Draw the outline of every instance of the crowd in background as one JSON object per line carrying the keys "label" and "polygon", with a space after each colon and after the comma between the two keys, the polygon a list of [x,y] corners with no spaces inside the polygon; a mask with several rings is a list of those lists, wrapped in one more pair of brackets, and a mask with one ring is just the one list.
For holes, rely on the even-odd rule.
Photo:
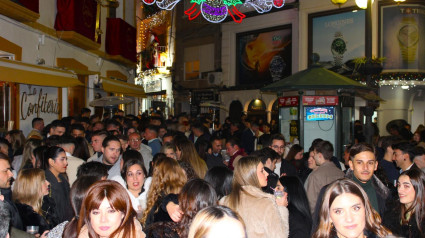
{"label": "crowd in background", "polygon": [[[158,114],[135,116],[119,111],[114,117],[93,115],[89,109],[83,108],[79,117],[64,117],[45,126],[43,118],[34,118],[32,122],[33,129],[27,136],[20,130],[10,130],[0,140],[0,237],[115,237],[150,237],[195,238],[208,237],[265,238],[342,237],[425,237],[425,127],[421,126],[412,133],[409,127],[388,126],[391,136],[375,137],[374,144],[363,143],[361,123],[356,122],[353,144],[345,147],[342,158],[335,158],[335,149],[331,142],[318,138],[305,148],[296,143],[290,143],[278,131],[276,121],[270,124],[243,116],[237,120],[226,119],[223,125],[204,114],[194,118],[184,114],[165,118]],[[36,234],[29,234],[32,226],[38,227]]]}

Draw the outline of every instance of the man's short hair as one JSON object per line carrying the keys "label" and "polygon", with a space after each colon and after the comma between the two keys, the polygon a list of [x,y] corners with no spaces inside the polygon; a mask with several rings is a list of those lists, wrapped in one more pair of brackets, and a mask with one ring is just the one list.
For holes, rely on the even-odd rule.
{"label": "man's short hair", "polygon": [[204,131],[204,127],[202,123],[200,122],[195,122],[194,124],[193,122],[192,128],[200,130],[202,133]]}
{"label": "man's short hair", "polygon": [[272,149],[268,147],[262,149],[261,150],[255,151],[250,154],[250,156],[254,156],[259,157],[262,163],[265,164],[266,164],[267,160],[270,159],[272,161],[277,159],[280,158],[279,154]]}
{"label": "man's short hair", "polygon": [[84,126],[78,123],[73,123],[75,124],[72,124],[70,128],[70,130],[71,134],[73,130],[79,130],[83,132],[85,131]]}
{"label": "man's short hair", "polygon": [[61,137],[62,136],[57,135],[53,135],[51,136],[46,139],[46,144],[45,142],[46,146],[52,147],[50,146],[55,146],[59,145],[59,141]]}
{"label": "man's short hair", "polygon": [[382,139],[381,146],[385,151],[386,151],[388,147],[392,147],[392,145],[398,143],[402,141],[401,137],[397,136],[386,136]]}
{"label": "man's short hair", "polygon": [[155,132],[157,135],[159,131],[159,126],[152,125],[148,125],[145,129]]}
{"label": "man's short hair", "polygon": [[[363,142],[361,143],[359,143],[352,146],[351,147],[349,151],[349,154],[350,160],[353,160],[356,155],[362,152],[370,152],[374,154],[375,154],[375,151],[373,146],[367,143]],[[376,159],[375,156],[374,158]]]}
{"label": "man's short hair", "polygon": [[32,127],[34,128],[37,123],[45,121],[41,118],[37,117],[33,119],[32,122]]}
{"label": "man's short hair", "polygon": [[411,161],[413,161],[413,160],[415,156],[415,147],[412,143],[405,141],[403,141],[392,145],[392,149],[394,150],[398,149],[398,150],[402,151],[403,154],[408,154]]}
{"label": "man's short hair", "polygon": [[415,158],[419,156],[421,156],[425,155],[425,148],[421,146],[416,146],[414,150],[415,156]]}
{"label": "man's short hair", "polygon": [[113,119],[108,119],[105,124],[106,129],[109,125],[115,125],[113,126],[121,127],[121,125],[117,120]]}
{"label": "man's short hair", "polygon": [[0,152],[0,160],[6,160],[10,163],[11,163],[10,158],[9,159],[8,155],[4,154],[5,153]]}
{"label": "man's short hair", "polygon": [[4,201],[0,201],[0,218],[1,216],[0,223],[0,237],[3,238],[7,236],[9,229],[10,218],[10,214],[8,209]]}
{"label": "man's short hair", "polygon": [[91,110],[88,108],[82,108],[81,111],[81,115],[87,113],[91,113]]}
{"label": "man's short hair", "polygon": [[89,125],[90,123],[90,119],[87,117],[79,117],[77,121],[78,123],[82,123],[83,122]]}
{"label": "man's short hair", "polygon": [[74,146],[76,145],[76,141],[74,137],[68,135],[64,135],[59,138],[58,145],[64,146],[69,145],[74,145]]}
{"label": "man's short hair", "polygon": [[51,128],[55,129],[57,127],[62,127],[66,128],[66,127],[65,123],[61,120],[55,120],[51,122],[50,127]]}
{"label": "man's short hair", "polygon": [[120,140],[128,141],[128,136],[123,134],[118,134],[116,137]]}
{"label": "man's short hair", "polygon": [[283,140],[281,141],[285,142],[285,138],[282,134],[278,133],[274,134],[270,137],[270,144],[272,144],[273,140]]}
{"label": "man's short hair", "polygon": [[121,144],[119,140],[116,136],[112,135],[108,135],[110,136],[105,137],[102,143],[102,147],[105,148],[108,146],[109,142],[114,141],[116,141]]}
{"label": "man's short hair", "polygon": [[241,144],[240,140],[236,137],[232,137],[230,138],[226,141],[226,145],[228,142],[233,148],[236,144],[239,148],[241,148]]}
{"label": "man's short hair", "polygon": [[328,141],[320,141],[319,144],[318,142],[314,148],[316,151],[317,152],[322,154],[325,160],[326,160],[330,161],[333,155],[334,149],[332,143],[331,143]]}
{"label": "man's short hair", "polygon": [[0,138],[0,147],[5,147],[8,146],[6,147],[11,148],[11,146],[9,142],[4,138]]}
{"label": "man's short hair", "polygon": [[91,135],[91,137],[96,136],[101,136],[106,137],[110,134],[106,131],[104,130],[96,130],[98,131],[94,131]]}
{"label": "man's short hair", "polygon": [[103,177],[107,177],[108,175],[108,168],[105,164],[98,162],[92,161],[90,162],[84,163],[78,167],[77,172],[77,178],[79,178],[83,176],[92,176],[96,177],[100,180]]}
{"label": "man's short hair", "polygon": [[218,136],[211,136],[210,140],[210,144],[212,145],[214,141],[219,140],[220,140],[221,142],[222,138]]}

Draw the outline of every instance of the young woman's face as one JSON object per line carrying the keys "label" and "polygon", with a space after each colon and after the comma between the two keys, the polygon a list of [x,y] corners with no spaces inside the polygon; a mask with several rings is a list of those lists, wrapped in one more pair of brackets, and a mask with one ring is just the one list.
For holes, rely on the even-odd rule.
{"label": "young woman's face", "polygon": [[365,208],[363,203],[359,197],[353,194],[349,193],[345,193],[336,197],[333,202],[330,208],[330,218],[337,232],[338,237],[353,238],[363,237],[363,233],[365,226],[366,222],[366,218]]}
{"label": "young woman's face", "polygon": [[67,165],[68,167],[67,158],[65,152],[60,152],[56,158],[54,159],[49,159],[50,167],[51,170],[58,173],[65,173],[66,171]]}
{"label": "young woman's face", "polygon": [[50,194],[49,193],[49,187],[50,183],[46,180],[44,180],[44,182],[42,184],[42,189],[41,191],[43,196],[46,195]]}
{"label": "young woman's face", "polygon": [[405,208],[409,208],[413,203],[415,199],[416,193],[412,184],[411,183],[410,179],[407,175],[403,175],[399,177],[397,187],[398,192],[400,200],[400,203],[404,204],[407,207]]}
{"label": "young woman's face", "polygon": [[176,148],[176,156],[177,160],[181,160],[181,154],[182,154],[181,150],[178,149],[180,148]]}
{"label": "young woman's face", "polygon": [[414,132],[413,139],[415,142],[420,142],[420,134],[416,132],[415,134]]}
{"label": "young woman's face", "polygon": [[140,192],[144,183],[145,177],[145,175],[141,166],[137,164],[134,164],[127,169],[126,178],[127,185],[129,190],[131,191],[135,191]]}
{"label": "young woman's face", "polygon": [[110,205],[108,200],[105,198],[100,205],[98,209],[93,209],[95,210],[90,211],[90,222],[92,227],[96,234],[97,234],[102,238],[106,238],[110,236],[114,231],[118,229],[124,216],[122,212],[116,210]]}
{"label": "young woman's face", "polygon": [[310,169],[315,170],[317,167],[314,157],[314,153],[312,150],[309,154],[308,162],[308,166]]}
{"label": "young woman's face", "polygon": [[304,151],[302,150],[296,154],[294,158],[296,160],[300,160],[304,157],[303,156]]}
{"label": "young woman's face", "polygon": [[[174,159],[177,160],[177,156],[175,151],[173,149],[169,148],[167,149],[165,149],[164,154],[165,152],[166,156]],[[180,154],[181,156],[181,151]]]}
{"label": "young woman's face", "polygon": [[262,163],[260,162],[257,166],[257,177],[261,187],[263,187],[267,186],[267,176],[269,175],[264,169],[264,167]]}

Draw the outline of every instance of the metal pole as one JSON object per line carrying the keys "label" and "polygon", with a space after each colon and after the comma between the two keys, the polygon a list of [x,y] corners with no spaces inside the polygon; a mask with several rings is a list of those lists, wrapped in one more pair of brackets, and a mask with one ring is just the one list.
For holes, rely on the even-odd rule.
{"label": "metal pole", "polygon": [[[366,36],[365,43],[365,55],[367,60],[372,58],[372,0],[367,0],[366,19],[366,27],[365,38]],[[366,142],[370,144],[372,143],[372,139],[374,134],[374,129],[372,125],[372,119],[373,113],[375,108],[372,106],[372,102],[368,100],[366,107],[363,108],[363,112],[365,116],[365,123],[363,133],[365,137]],[[375,85],[372,81],[371,75],[367,73],[366,78],[366,82],[368,87],[375,87]]]}

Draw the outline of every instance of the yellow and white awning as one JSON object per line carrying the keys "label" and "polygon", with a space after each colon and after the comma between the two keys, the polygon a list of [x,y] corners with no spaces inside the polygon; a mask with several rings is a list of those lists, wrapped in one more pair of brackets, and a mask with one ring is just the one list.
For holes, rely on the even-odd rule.
{"label": "yellow and white awning", "polygon": [[102,81],[103,90],[107,92],[114,93],[122,94],[125,96],[141,97],[144,98],[146,97],[145,92],[143,87],[138,85],[132,84],[117,80],[105,78],[106,77],[101,77]]}
{"label": "yellow and white awning", "polygon": [[12,82],[16,83],[56,87],[71,87],[80,85],[84,87],[84,84],[78,80],[77,75],[71,72],[66,71],[49,67],[36,65],[13,60],[3,59],[0,58],[0,81]]}

